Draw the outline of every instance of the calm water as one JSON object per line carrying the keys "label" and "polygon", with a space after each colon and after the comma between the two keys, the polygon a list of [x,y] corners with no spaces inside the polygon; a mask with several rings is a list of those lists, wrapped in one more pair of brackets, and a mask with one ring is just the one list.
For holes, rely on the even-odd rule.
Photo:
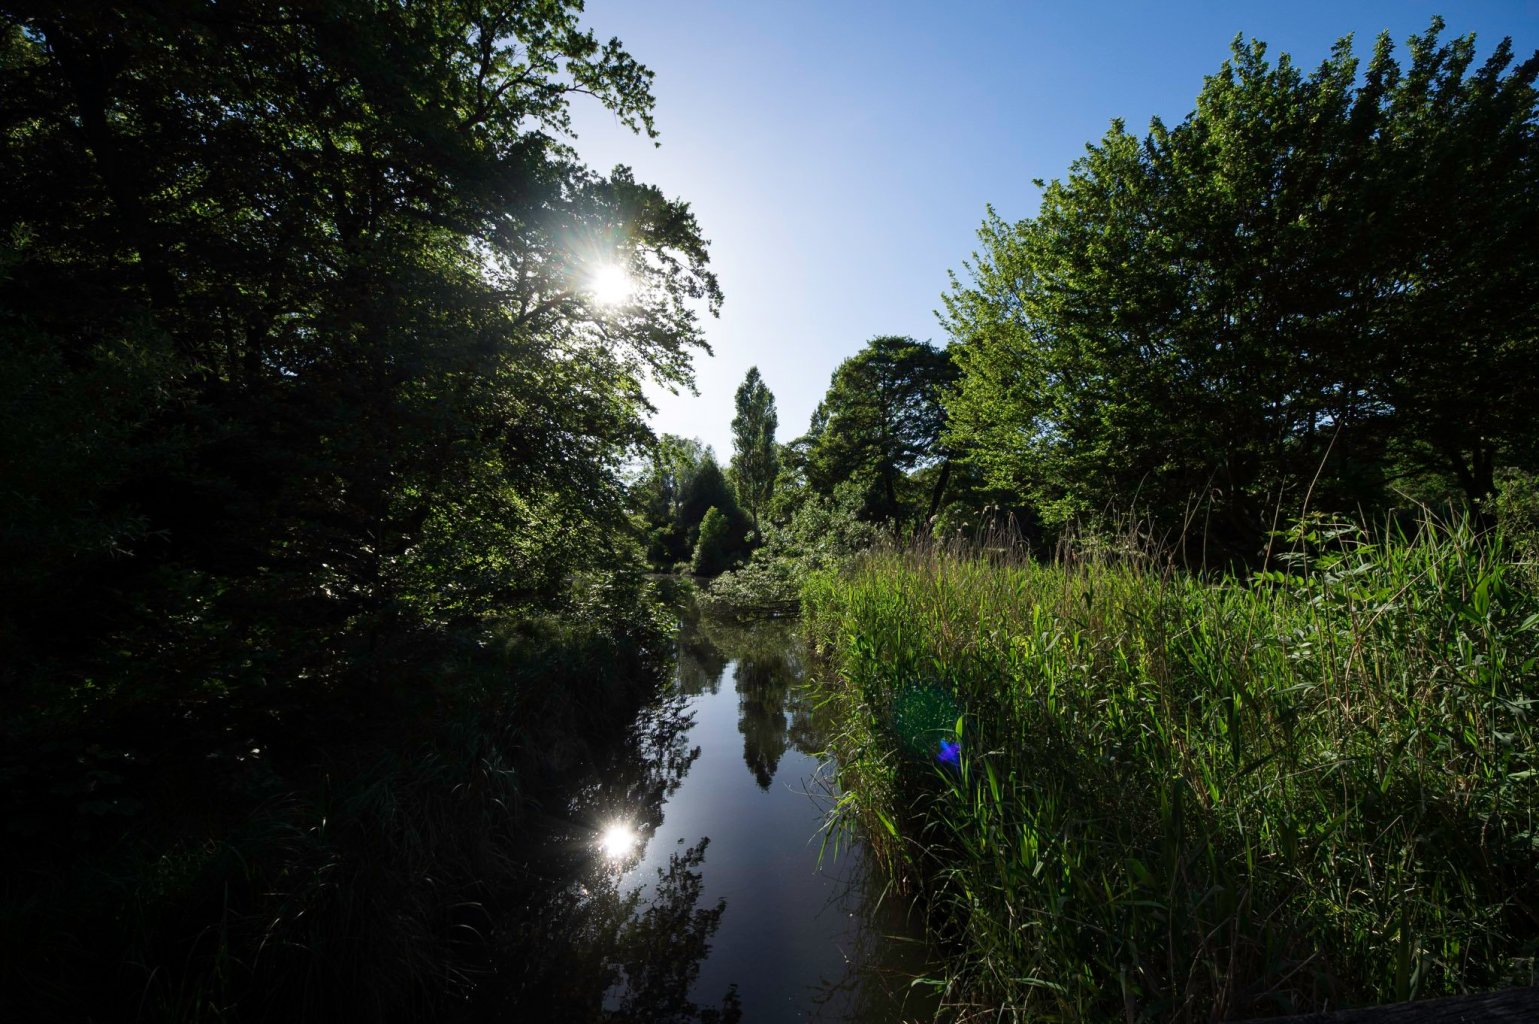
{"label": "calm water", "polygon": [[[598,823],[598,847],[617,890],[633,899],[636,919],[654,913],[659,934],[673,921],[693,964],[669,967],[663,986],[687,987],[688,1002],[706,1019],[723,1007],[726,1020],[735,1016],[732,995],[745,1022],[839,1021],[882,1022],[927,1018],[928,1005],[907,981],[924,970],[924,948],[904,919],[900,900],[879,901],[880,882],[859,847],[820,857],[824,820],[832,799],[831,768],[818,759],[826,738],[807,686],[804,655],[789,621],[739,625],[706,617],[686,625],[673,692],[664,702],[678,724],[663,754],[680,768],[665,785],[660,804],[642,812],[646,820],[629,819],[624,803],[606,802],[610,819]],[[611,980],[604,1001],[606,1010],[638,1012],[656,987],[655,964],[636,962]]]}

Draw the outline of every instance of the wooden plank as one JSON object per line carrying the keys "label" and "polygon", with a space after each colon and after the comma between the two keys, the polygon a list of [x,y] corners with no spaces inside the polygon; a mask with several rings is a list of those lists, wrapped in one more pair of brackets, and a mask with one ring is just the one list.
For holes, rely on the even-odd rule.
{"label": "wooden plank", "polygon": [[[1264,1024],[1459,1024],[1482,1022],[1498,1024],[1539,1024],[1539,987],[1527,987],[1480,995],[1449,997],[1369,1008],[1307,1014],[1265,1019]],[[1263,1024],[1261,1019],[1234,1024]]]}

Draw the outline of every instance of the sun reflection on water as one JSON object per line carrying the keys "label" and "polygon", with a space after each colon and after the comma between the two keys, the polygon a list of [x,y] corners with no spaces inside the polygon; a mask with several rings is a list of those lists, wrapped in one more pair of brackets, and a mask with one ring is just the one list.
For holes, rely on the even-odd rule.
{"label": "sun reflection on water", "polygon": [[639,837],[631,827],[623,823],[613,823],[605,828],[598,836],[598,844],[605,856],[613,860],[620,860],[630,855],[636,848]]}

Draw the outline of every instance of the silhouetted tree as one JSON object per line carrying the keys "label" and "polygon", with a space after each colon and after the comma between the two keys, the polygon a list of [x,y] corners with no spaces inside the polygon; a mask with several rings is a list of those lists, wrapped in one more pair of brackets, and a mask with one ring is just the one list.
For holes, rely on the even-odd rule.
{"label": "silhouetted tree", "polygon": [[867,493],[863,513],[868,519],[895,522],[933,512],[945,484],[944,470],[933,493],[916,500],[904,495],[906,475],[921,466],[945,462],[940,440],[946,418],[940,396],[956,375],[948,352],[909,338],[888,336],[875,338],[837,369],[807,437],[806,476],[813,489],[828,496],[841,481],[857,480]]}

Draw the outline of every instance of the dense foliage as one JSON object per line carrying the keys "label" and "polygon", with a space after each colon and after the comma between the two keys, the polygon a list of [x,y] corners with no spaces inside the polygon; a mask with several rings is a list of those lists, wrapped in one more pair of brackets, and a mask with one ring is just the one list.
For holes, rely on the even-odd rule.
{"label": "dense foliage", "polygon": [[1539,449],[1539,124],[1539,55],[1517,65],[1506,41],[1477,67],[1473,37],[1442,40],[1440,20],[1412,41],[1403,67],[1384,37],[1362,67],[1346,41],[1307,77],[1285,57],[1269,63],[1262,43],[1235,44],[1233,58],[1207,80],[1193,112],[1175,128],[1155,120],[1142,140],[1118,123],[1059,180],[1047,185],[1039,214],[1013,225],[990,213],[966,282],[953,281],[944,316],[962,377],[947,402],[950,442],[995,486],[1031,499],[1050,521],[1063,522],[1112,509],[1150,518],[1161,530],[1200,536],[1208,556],[1252,558],[1280,511],[1379,509],[1398,502],[1397,489],[1429,501],[1457,493],[1485,514],[1503,464],[1534,470]]}
{"label": "dense foliage", "polygon": [[[1539,946],[1533,813],[1539,419],[1539,60],[1443,37],[1439,19],[1399,59],[1385,37],[1361,65],[1346,40],[1312,74],[1241,41],[1182,123],[1135,136],[1120,121],[1015,225],[989,213],[980,250],[944,299],[949,346],[878,336],[838,367],[804,437],[777,447],[775,398],[755,367],[737,390],[730,469],[700,442],[650,434],[645,385],[685,389],[721,295],[691,210],[619,167],[603,176],[579,162],[567,104],[580,95],[652,135],[650,71],[581,25],[581,0],[370,0],[32,4],[0,3],[0,585],[0,778],[8,836],[0,981],[6,1004],[44,1018],[436,1017],[447,1007],[704,1021],[734,1016],[690,1002],[689,985],[721,911],[698,907],[700,849],[676,855],[649,911],[615,886],[584,887],[577,818],[604,810],[589,771],[608,760],[647,820],[689,761],[680,706],[655,706],[624,734],[666,658],[650,568],[713,577],[706,599],[756,613],[806,606],[838,673],[846,806],[872,824],[898,877],[921,892],[959,959],[949,993],[1048,1017],[1176,1019],[1382,999],[1531,979]],[[1009,550],[1111,513],[1132,513],[1145,534],[1114,554],[1009,565]],[[765,675],[744,756],[766,780],[787,741],[779,685]],[[875,540],[983,530],[1008,519],[1014,531],[967,550],[858,558]],[[1458,500],[1469,518],[1452,527],[1409,523],[1407,505]],[[1314,512],[1383,512],[1375,539],[1307,518]],[[1207,577],[1175,573],[1144,554],[1151,530]]]}
{"label": "dense foliage", "polygon": [[814,491],[829,497],[840,482],[855,481],[864,492],[862,518],[894,524],[911,522],[935,513],[945,488],[946,472],[942,469],[930,491],[917,495],[911,479],[915,471],[945,459],[940,444],[945,418],[940,395],[955,377],[949,353],[910,338],[885,336],[874,338],[835,370],[826,396],[814,416],[805,445],[805,476]]}
{"label": "dense foliage", "polygon": [[702,599],[713,605],[725,607],[740,615],[791,614],[799,608],[801,591],[810,573],[839,566],[871,546],[879,537],[878,527],[860,518],[862,498],[857,486],[843,486],[831,497],[803,493],[781,519],[765,525],[762,544],[753,551],[750,562],[712,582]]}
{"label": "dense foliage", "polygon": [[751,367],[735,395],[735,415],[732,422],[733,450],[731,472],[739,500],[752,518],[757,531],[760,523],[760,515],[771,498],[779,467],[779,455],[775,437],[778,421],[774,397],[762,379],[756,367]]}
{"label": "dense foliage", "polygon": [[[563,756],[624,720],[658,661],[659,641],[627,516],[624,468],[650,445],[643,381],[689,387],[691,353],[704,348],[698,318],[721,299],[690,209],[618,168],[606,177],[583,168],[569,142],[568,100],[580,93],[650,134],[650,71],[579,25],[580,2],[169,2],[140,5],[0,4],[0,423],[0,704],[13,889],[7,891],[6,993],[44,993],[41,1013],[118,1018],[126,1005],[163,1017],[354,1008],[365,1015],[415,1014],[486,967],[464,943],[479,899],[520,899],[515,809],[571,763]],[[602,304],[592,282],[620,266],[635,285],[627,302]],[[96,996],[67,982],[82,975],[98,980]],[[350,947],[339,937],[361,932],[375,945]]]}
{"label": "dense foliage", "polygon": [[[896,536],[928,529],[943,522],[938,513],[949,496],[958,506],[975,502],[979,493],[970,467],[955,475],[948,448],[941,442],[946,419],[941,395],[955,381],[955,368],[947,352],[907,337],[877,336],[837,368],[805,434],[779,449],[774,487],[759,498],[766,512],[757,522],[756,546],[749,564],[710,585],[708,600],[744,613],[785,612],[795,608],[808,573],[840,563],[871,544],[880,533]],[[763,392],[756,402],[773,410],[773,398],[753,370],[739,393],[739,422],[753,422],[746,399]],[[745,478],[738,474],[740,493]]]}
{"label": "dense foliage", "polygon": [[[559,141],[571,91],[591,92],[629,121],[646,126],[648,75],[615,45],[600,46],[562,5],[347,4],[307,12],[278,4],[231,7],[191,1],[128,14],[83,7],[4,20],[5,189],[0,209],[8,250],[0,294],[7,340],[4,409],[20,443],[7,446],[3,606],[10,699],[50,701],[93,678],[145,677],[169,697],[191,696],[216,678],[228,689],[330,674],[358,648],[398,643],[425,624],[515,602],[559,600],[572,571],[615,561],[625,456],[647,440],[639,374],[687,384],[689,350],[701,345],[692,298],[718,297],[689,210],[619,172],[607,179],[590,174]],[[634,305],[609,312],[584,296],[584,274],[618,261],[643,283]]]}
{"label": "dense foliage", "polygon": [[650,462],[631,484],[630,497],[636,528],[645,536],[647,557],[655,570],[693,569],[704,520],[713,508],[720,514],[721,528],[712,527],[713,543],[720,551],[706,560],[713,568],[711,574],[748,557],[751,521],[739,503],[736,490],[719,465],[712,450],[700,442],[666,434],[661,437]]}

